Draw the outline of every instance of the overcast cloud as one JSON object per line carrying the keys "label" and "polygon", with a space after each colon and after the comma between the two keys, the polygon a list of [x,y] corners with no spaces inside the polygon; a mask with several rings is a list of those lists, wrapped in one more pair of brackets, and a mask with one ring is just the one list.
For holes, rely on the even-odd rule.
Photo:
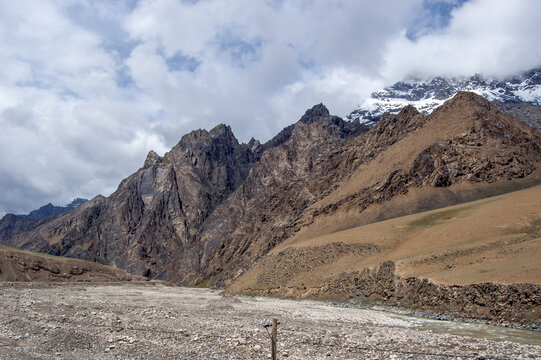
{"label": "overcast cloud", "polygon": [[247,142],[252,136],[264,141],[298,119],[306,109],[319,102],[325,103],[333,114],[345,115],[376,90],[408,76],[427,77],[434,75],[464,76],[479,73],[500,77],[541,65],[541,2],[534,0],[387,0],[297,0],[213,0],[97,1],[93,0],[23,1],[0,0],[0,192],[0,216],[7,212],[25,213],[50,201],[61,206],[77,196],[90,198],[98,194],[109,195],[122,179],[141,166],[148,151],[152,149],[162,154],[176,144],[182,135],[197,128],[209,129],[220,123],[230,124],[240,141]]}

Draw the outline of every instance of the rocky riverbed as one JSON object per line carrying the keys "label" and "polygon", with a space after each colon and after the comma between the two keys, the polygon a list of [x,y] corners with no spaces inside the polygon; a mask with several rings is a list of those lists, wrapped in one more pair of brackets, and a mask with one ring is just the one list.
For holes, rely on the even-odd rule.
{"label": "rocky riverbed", "polygon": [[281,300],[272,298],[229,296],[215,290],[173,287],[158,283],[93,284],[0,283],[0,359],[270,359],[270,340],[264,322],[274,317],[278,318],[278,359],[538,359],[541,353],[541,332],[423,319],[377,311],[333,306],[325,302]]}

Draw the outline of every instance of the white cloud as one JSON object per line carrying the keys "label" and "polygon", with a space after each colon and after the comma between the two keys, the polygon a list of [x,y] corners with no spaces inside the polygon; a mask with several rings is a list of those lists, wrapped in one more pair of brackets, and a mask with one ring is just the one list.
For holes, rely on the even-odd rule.
{"label": "white cloud", "polygon": [[148,107],[138,94],[128,89],[119,88],[116,83],[118,64],[114,55],[104,49],[102,39],[96,34],[73,23],[67,15],[69,3],[37,2],[18,1],[0,4],[0,75],[0,190],[3,195],[0,205],[0,212],[26,212],[50,201],[62,205],[76,196],[91,197],[103,192],[110,193],[121,179],[140,166],[150,146],[161,152],[165,150],[163,139],[152,130],[152,126],[142,114]]}
{"label": "white cloud", "polygon": [[[405,26],[403,19],[421,1],[363,1],[280,1],[256,2],[244,0],[221,0],[190,3],[171,0],[141,2],[138,7],[126,20],[126,29],[133,38],[140,42],[127,62],[137,86],[154,97],[164,108],[165,112],[174,119],[182,119],[177,130],[201,127],[209,128],[220,122],[230,123],[240,139],[246,141],[252,136],[266,140],[303,113],[306,108],[323,100],[334,112],[343,113],[355,106],[360,96],[369,94],[375,81],[384,49],[381,45],[387,38]],[[198,66],[191,70],[174,71],[167,67],[167,59],[177,54],[197,60]],[[161,124],[171,130],[173,124]],[[348,78],[349,84],[339,84]]]}
{"label": "white cloud", "polygon": [[428,34],[414,41],[405,37],[405,29],[387,44],[386,66],[383,72],[389,80],[396,81],[410,75],[427,77],[437,75],[460,76],[478,73],[502,77],[541,65],[541,49],[538,38],[541,31],[541,2],[534,0],[476,0],[464,4],[463,6],[454,10],[448,27]]}
{"label": "white cloud", "polygon": [[211,128],[219,123],[228,123],[242,142],[253,136],[264,141],[299,118],[308,107],[320,102],[326,103],[332,113],[345,114],[380,87],[408,75],[492,73],[497,75],[538,65],[541,49],[536,43],[541,24],[539,2],[523,0],[509,1],[472,0],[460,6],[462,0],[359,1],[355,0],[266,0],[215,0],[197,1],[163,0],[119,1],[95,0],[37,1],[22,0],[15,2],[0,2],[0,157],[0,213],[28,211],[50,201],[61,205],[76,196],[91,197],[99,193],[110,194],[121,180],[141,165],[149,149],[163,153],[177,142],[182,135],[196,128]]}

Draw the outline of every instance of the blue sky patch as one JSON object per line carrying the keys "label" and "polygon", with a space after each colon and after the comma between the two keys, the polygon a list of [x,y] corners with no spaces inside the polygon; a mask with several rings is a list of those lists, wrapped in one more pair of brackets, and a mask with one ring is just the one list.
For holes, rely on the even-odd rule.
{"label": "blue sky patch", "polygon": [[236,65],[242,68],[246,66],[248,63],[257,61],[260,57],[260,50],[263,45],[263,40],[260,38],[255,38],[250,40],[246,40],[237,35],[230,30],[226,30],[219,34],[216,39],[220,51],[229,55],[231,62]]}
{"label": "blue sky patch", "polygon": [[178,52],[173,56],[164,58],[169,71],[184,71],[195,72],[201,63],[197,58],[181,54],[182,53]]}
{"label": "blue sky patch", "polygon": [[[97,8],[86,4],[79,3],[67,8],[67,16],[78,26],[91,32],[98,35],[100,39],[102,47],[108,52],[113,53],[122,60],[127,59],[130,55],[132,51],[141,42],[131,39],[121,23],[117,22],[114,16],[108,17],[104,17]],[[129,12],[135,8],[137,2],[133,0],[124,3],[123,11]]]}
{"label": "blue sky patch", "polygon": [[451,19],[451,15],[453,10],[460,7],[469,0],[424,0],[421,10],[409,25],[406,33],[406,37],[411,40],[414,41],[423,36],[436,30],[442,29],[448,26]]}
{"label": "blue sky patch", "polygon": [[124,88],[135,87],[136,85],[131,75],[130,69],[127,66],[123,65],[117,68],[115,76],[115,81],[118,86]]}

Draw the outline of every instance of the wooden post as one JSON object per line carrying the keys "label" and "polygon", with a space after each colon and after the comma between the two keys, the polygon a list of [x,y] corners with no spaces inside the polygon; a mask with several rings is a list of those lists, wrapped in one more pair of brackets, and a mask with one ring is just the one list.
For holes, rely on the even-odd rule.
{"label": "wooden post", "polygon": [[277,354],[276,356],[277,350],[277,325],[278,323],[276,318],[273,318],[272,323],[272,334],[271,338],[272,346],[272,360],[276,360],[277,358]]}
{"label": "wooden post", "polygon": [[278,341],[278,323],[279,325],[278,319],[274,318],[273,320],[272,318],[272,324],[268,323],[267,322],[264,326],[266,330],[267,328],[267,335],[268,333],[268,328],[272,326],[272,331],[270,334],[271,341],[272,355],[272,360],[276,360],[276,345]]}

